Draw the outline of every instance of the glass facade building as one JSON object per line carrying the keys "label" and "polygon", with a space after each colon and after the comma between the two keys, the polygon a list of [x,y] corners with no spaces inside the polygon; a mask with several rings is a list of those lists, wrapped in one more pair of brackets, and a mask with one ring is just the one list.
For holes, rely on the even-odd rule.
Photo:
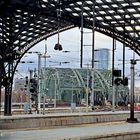
{"label": "glass facade building", "polygon": [[110,63],[110,50],[106,48],[102,48],[100,49],[96,49],[94,54],[95,56],[94,55],[95,61],[95,68],[98,69],[106,69],[106,70],[110,69],[111,64]]}

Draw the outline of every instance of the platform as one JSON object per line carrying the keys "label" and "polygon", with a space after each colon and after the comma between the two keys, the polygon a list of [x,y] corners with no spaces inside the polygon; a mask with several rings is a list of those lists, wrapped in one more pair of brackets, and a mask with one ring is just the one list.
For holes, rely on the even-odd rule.
{"label": "platform", "polygon": [[92,124],[88,124],[73,126],[67,126],[59,128],[59,127],[54,128],[40,129],[41,130],[36,129],[32,130],[28,129],[12,130],[1,130],[0,133],[0,140],[139,140],[140,138],[140,123],[129,123],[122,121],[120,122],[102,123]]}

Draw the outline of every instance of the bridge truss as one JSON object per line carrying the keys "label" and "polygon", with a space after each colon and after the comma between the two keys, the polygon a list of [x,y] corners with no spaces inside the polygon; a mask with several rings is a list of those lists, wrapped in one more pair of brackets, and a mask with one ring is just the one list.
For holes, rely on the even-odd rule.
{"label": "bridge truss", "polygon": [[[40,80],[40,92],[39,90],[41,97],[42,97],[46,96],[47,100],[51,100],[55,101],[56,100],[61,102],[65,102],[69,103],[74,102],[78,104],[80,104],[82,99],[85,99],[86,102],[88,97],[90,99],[92,93],[91,93],[93,88],[94,94],[94,100],[99,106],[99,102],[104,104],[105,98],[107,102],[108,101],[112,102],[112,97],[113,93],[112,88],[112,72],[111,70],[107,70],[87,69],[82,68],[82,69],[61,68],[49,68],[45,69],[42,69],[42,72]],[[127,103],[128,101],[129,95],[129,91],[128,86],[118,85],[120,86],[116,86],[116,104],[121,103]],[[89,78],[91,77],[95,78],[93,80],[93,81]],[[90,100],[88,101],[90,104]]]}

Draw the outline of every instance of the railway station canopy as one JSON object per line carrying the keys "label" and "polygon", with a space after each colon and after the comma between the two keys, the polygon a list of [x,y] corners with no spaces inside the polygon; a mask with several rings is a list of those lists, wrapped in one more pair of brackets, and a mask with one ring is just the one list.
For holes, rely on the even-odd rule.
{"label": "railway station canopy", "polygon": [[140,0],[0,0],[0,83],[4,84],[5,90],[5,108],[4,115],[11,115],[11,106],[12,84],[13,76],[15,72],[17,66],[24,54],[37,43],[53,35],[75,27],[82,27],[87,28],[92,30],[92,32],[97,31],[113,38],[123,43],[125,47],[128,47],[133,50],[140,56]]}
{"label": "railway station canopy", "polygon": [[22,56],[30,48],[45,38],[57,33],[59,28],[60,32],[76,27],[81,27],[81,18],[83,15],[83,25],[85,28],[92,29],[94,25],[95,30],[114,38],[123,43],[128,47],[135,51],[140,56],[140,4],[139,0],[0,0],[0,54],[6,61],[6,54],[12,51],[19,51],[23,53],[19,54]]}

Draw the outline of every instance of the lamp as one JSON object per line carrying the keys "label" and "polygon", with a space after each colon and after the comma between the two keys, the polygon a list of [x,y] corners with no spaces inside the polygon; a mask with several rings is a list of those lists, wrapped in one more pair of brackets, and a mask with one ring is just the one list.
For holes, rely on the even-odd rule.
{"label": "lamp", "polygon": [[59,0],[57,2],[58,5],[57,12],[58,26],[58,40],[54,47],[54,50],[59,50],[59,51],[63,50],[62,46],[59,41],[60,33],[59,26],[59,22],[61,15],[60,2]]}
{"label": "lamp", "polygon": [[63,49],[61,44],[59,44],[59,40],[57,44],[56,43],[54,49],[57,50],[61,51]]}

